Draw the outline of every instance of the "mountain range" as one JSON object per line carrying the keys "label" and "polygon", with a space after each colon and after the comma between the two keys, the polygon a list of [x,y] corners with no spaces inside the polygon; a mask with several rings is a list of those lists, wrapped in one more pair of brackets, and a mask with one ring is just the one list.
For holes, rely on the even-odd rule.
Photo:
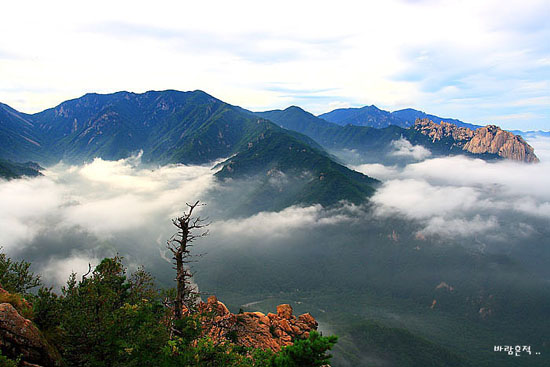
{"label": "mountain range", "polygon": [[[403,138],[412,144],[426,147],[433,155],[453,155],[458,154],[472,156],[484,159],[497,159],[504,158],[529,162],[534,162],[538,161],[533,149],[521,137],[505,131],[493,125],[489,134],[485,133],[487,129],[480,127],[474,130],[464,126],[460,127],[452,123],[442,122],[436,123],[426,118],[417,119],[413,125],[407,128],[392,124],[379,128],[368,126],[360,126],[352,124],[340,125],[326,121],[296,106],[292,106],[284,110],[275,110],[257,113],[257,115],[270,120],[285,128],[299,132],[311,137],[327,149],[334,150],[353,150],[369,157],[374,161],[378,162],[387,159],[395,149],[393,142],[398,141]],[[484,133],[484,139],[479,138]],[[447,131],[442,134],[441,129]]]}
{"label": "mountain range", "polygon": [[443,118],[410,108],[400,110],[391,112],[380,109],[373,105],[359,108],[346,108],[338,109],[319,115],[318,117],[330,122],[344,126],[349,124],[359,126],[367,126],[377,128],[383,128],[394,125],[406,128],[413,126],[417,119],[428,119],[436,123],[446,122],[451,123],[459,127],[466,127],[474,130],[482,126],[467,123],[453,118]]}
{"label": "mountain range", "polygon": [[[21,113],[5,105],[0,105],[0,158],[17,162],[33,160],[46,165],[62,160],[71,163],[80,163],[98,157],[110,160],[119,160],[143,150],[142,162],[154,164],[181,163],[186,164],[205,164],[223,158],[231,157],[217,174],[219,179],[245,179],[253,176],[258,179],[260,188],[248,198],[257,203],[264,203],[266,198],[278,198],[269,208],[274,209],[298,203],[316,202],[327,205],[346,200],[358,203],[373,192],[378,181],[350,169],[336,162],[311,138],[298,132],[286,130],[269,121],[241,108],[227,104],[201,91],[183,92],[169,90],[160,92],[152,91],[141,94],[122,92],[107,95],[87,94],[80,98],[64,102],[56,107],[32,115]],[[272,194],[280,189],[269,183],[274,173],[295,177],[294,173],[300,173],[300,182],[293,182],[293,190],[285,190],[284,198]],[[267,208],[264,204],[257,209]]]}
{"label": "mountain range", "polygon": [[[328,205],[341,200],[359,202],[372,193],[378,181],[349,169],[325,150],[346,150],[368,155],[373,160],[386,159],[395,148],[394,142],[405,138],[410,144],[424,146],[435,155],[464,154],[488,159],[505,158],[529,161],[537,160],[531,147],[520,138],[516,139],[512,133],[501,134],[496,127],[481,139],[474,139],[476,126],[451,119],[444,119],[412,109],[389,112],[370,106],[357,109],[339,109],[317,117],[295,106],[284,109],[256,113],[226,103],[202,91],[185,92],[166,90],[138,94],[124,91],[111,94],[90,93],[35,114],[24,114],[4,104],[0,104],[0,156],[5,177],[13,177],[29,171],[14,170],[13,162],[35,161],[45,166],[60,161],[79,163],[98,157],[109,160],[119,160],[143,150],[142,162],[153,164],[204,164],[230,156],[216,176],[222,180],[256,177],[261,183],[252,200],[263,204],[262,209],[270,207],[281,208],[292,204],[317,202]],[[273,197],[273,177],[279,175],[301,179],[292,183],[292,190],[279,191],[277,203],[268,204]],[[450,133],[441,135],[434,132],[441,126],[454,126],[467,135]],[[434,121],[433,125],[418,125],[418,121]],[[26,165],[30,171],[37,168]]]}
{"label": "mountain range", "polygon": [[[282,110],[254,112],[226,103],[202,91],[182,92],[170,90],[142,93],[87,94],[36,114],[24,114],[4,104],[0,105],[0,176],[11,178],[40,174],[40,165],[47,166],[62,161],[78,164],[100,157],[111,160],[127,158],[142,150],[142,163],[152,167],[168,163],[214,165],[221,193],[208,193],[210,200],[233,209],[218,225],[218,234],[226,217],[231,226],[243,222],[231,235],[220,235],[209,249],[209,255],[197,265],[197,284],[227,300],[229,308],[268,312],[280,303],[292,302],[298,312],[315,311],[319,321],[341,336],[333,365],[440,366],[546,365],[542,359],[513,359],[493,353],[493,344],[532,344],[534,352],[547,339],[548,327],[539,321],[547,318],[549,295],[547,277],[548,236],[544,218],[502,216],[502,225],[485,237],[474,231],[480,217],[464,224],[472,226],[472,236],[452,238],[422,235],[423,223],[395,216],[378,217],[369,210],[375,206],[332,205],[342,200],[361,204],[380,186],[380,181],[346,167],[343,152],[352,152],[367,161],[387,163],[396,157],[396,142],[403,142],[432,156],[465,155],[489,160],[502,159],[536,162],[534,151],[522,138],[492,125],[481,127],[458,126],[449,119],[438,120],[431,116],[411,109],[391,113],[369,106],[359,110],[379,115],[377,127],[363,125],[360,119],[344,122],[345,110],[323,119],[295,106]],[[272,226],[270,234],[288,229],[276,226],[278,218],[285,224],[308,212],[301,209],[323,211],[311,226],[305,221],[285,238],[261,234],[249,238],[240,235],[245,226],[257,230]],[[43,259],[49,248],[36,242],[27,253]],[[159,278],[172,281],[173,275],[159,257]],[[463,225],[451,217],[437,224],[450,229]],[[295,204],[316,204],[332,207],[287,208]],[[137,247],[131,239],[130,255],[141,261]],[[124,251],[124,238],[115,242]],[[158,250],[147,243],[146,253]],[[60,248],[71,242],[62,237]],[[339,115],[339,122],[326,121]],[[416,120],[403,123],[399,118]]]}

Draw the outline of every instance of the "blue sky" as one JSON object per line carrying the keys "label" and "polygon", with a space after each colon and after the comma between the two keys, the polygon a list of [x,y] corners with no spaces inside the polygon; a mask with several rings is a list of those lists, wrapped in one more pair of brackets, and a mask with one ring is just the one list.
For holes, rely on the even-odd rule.
{"label": "blue sky", "polygon": [[83,5],[73,1],[12,2],[3,6],[4,19],[0,25],[0,101],[24,112],[36,112],[88,92],[143,91],[155,89],[203,90],[227,102],[254,110],[263,110],[298,105],[316,114],[342,107],[356,107],[373,104],[389,110],[411,107],[444,117],[452,117],[478,124],[494,123],[509,129],[550,129],[550,2],[546,0],[424,1],[281,1],[276,2],[234,1],[183,2],[179,1],[95,1]]}

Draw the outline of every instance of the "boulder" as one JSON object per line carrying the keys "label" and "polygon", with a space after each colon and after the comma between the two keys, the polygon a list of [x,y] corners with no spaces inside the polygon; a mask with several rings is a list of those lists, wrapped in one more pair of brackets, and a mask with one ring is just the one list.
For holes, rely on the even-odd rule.
{"label": "boulder", "polygon": [[217,300],[215,296],[210,296],[206,303],[199,304],[199,310],[203,315],[202,322],[204,333],[209,336],[216,342],[231,341],[246,347],[269,349],[277,353],[283,347],[292,344],[294,339],[307,338],[311,330],[316,330],[318,325],[315,319],[308,313],[295,317],[291,306],[287,304],[277,306],[277,314],[268,312],[267,316],[260,312],[246,312],[235,314],[231,313],[224,304]]}
{"label": "boulder", "polygon": [[33,365],[45,367],[52,367],[60,365],[60,358],[54,349],[49,345],[35,325],[29,320],[22,317],[14,307],[8,303],[2,303],[0,306],[0,349],[5,356],[14,359],[20,356],[22,361],[23,365]]}

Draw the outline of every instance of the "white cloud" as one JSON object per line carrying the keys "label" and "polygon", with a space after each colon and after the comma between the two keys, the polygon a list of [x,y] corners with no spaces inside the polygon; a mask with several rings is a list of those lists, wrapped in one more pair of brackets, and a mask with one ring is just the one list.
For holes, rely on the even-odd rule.
{"label": "white cloud", "polygon": [[72,273],[76,273],[79,281],[81,277],[88,272],[90,265],[92,269],[100,263],[100,259],[80,254],[74,254],[69,257],[63,258],[50,258],[46,265],[41,269],[41,273],[45,279],[57,285],[64,285]]}
{"label": "white cloud", "polygon": [[[459,242],[464,238],[485,242],[505,242],[507,234],[523,238],[539,234],[550,218],[550,170],[547,163],[523,164],[505,161],[489,162],[463,157],[432,158],[403,167],[374,164],[358,166],[365,173],[383,179],[383,184],[375,193],[369,205],[357,206],[343,203],[337,207],[329,209],[316,205],[306,207],[292,206],[278,212],[263,212],[247,217],[216,215],[220,207],[242,203],[244,199],[229,188],[215,184],[211,167],[172,165],[154,169],[143,167],[132,159],[110,162],[99,159],[82,166],[68,166],[60,164],[49,169],[44,177],[0,182],[0,244],[10,254],[22,255],[37,265],[37,271],[63,282],[72,270],[79,272],[87,269],[88,261],[96,265],[103,256],[111,256],[119,250],[132,264],[162,261],[158,253],[174,230],[169,220],[184,211],[186,201],[201,199],[209,204],[200,215],[215,213],[210,234],[202,244],[209,248],[232,249],[238,247],[254,246],[263,250],[328,241],[335,243],[344,237],[352,243],[363,240],[364,236],[376,236],[373,231],[405,223],[401,239],[405,240],[408,228],[420,235]],[[537,143],[540,149],[550,146],[550,140],[542,139]],[[237,191],[248,184],[239,182]]]}
{"label": "white cloud", "polygon": [[330,211],[325,210],[320,204],[307,207],[292,206],[278,212],[261,212],[250,217],[226,220],[213,223],[212,227],[215,228],[213,235],[232,238],[237,237],[245,241],[253,240],[260,241],[277,241],[294,236],[296,232],[312,229],[321,226],[328,226],[335,225],[345,222],[349,223],[354,221],[353,215],[357,213],[358,207],[351,205],[346,205],[343,207]]}
{"label": "white cloud", "polygon": [[[375,170],[387,173],[386,180],[372,198],[377,216],[385,217],[398,216],[418,221],[422,227],[419,233],[426,235],[437,235],[451,238],[481,234],[497,236],[505,222],[507,226],[520,226],[520,218],[540,218],[544,220],[550,219],[550,163],[527,164],[508,161],[494,161],[490,162],[461,156],[429,159],[400,168],[374,166]],[[550,139],[538,138],[536,152],[544,152],[550,145]],[[527,232],[518,227],[519,232]],[[365,166],[365,172],[371,167]]]}
{"label": "white cloud", "polygon": [[412,158],[416,160],[422,160],[430,156],[431,152],[426,148],[420,145],[413,146],[408,140],[402,137],[402,138],[398,140],[392,141],[391,145],[394,150],[391,155],[399,157],[408,157]]}
{"label": "white cloud", "polygon": [[479,193],[474,188],[468,187],[438,186],[431,185],[427,182],[420,179],[405,179],[403,180],[392,180],[387,182],[378,190],[372,199],[374,203],[378,205],[377,210],[378,215],[401,214],[411,219],[423,219],[441,215],[450,214],[460,211],[471,210],[475,205],[479,198]]}
{"label": "white cloud", "polygon": [[550,166],[544,162],[537,164],[526,164],[509,161],[489,162],[479,159],[473,159],[462,156],[453,157],[437,158],[409,165],[403,170],[402,175],[408,178],[423,179],[435,184],[456,185],[475,187],[482,186],[491,191],[496,191],[504,195],[529,195],[539,197],[550,201]]}
{"label": "white cloud", "polygon": [[460,237],[475,236],[479,234],[484,234],[489,231],[499,229],[499,225],[496,217],[492,216],[483,219],[480,215],[476,215],[470,219],[458,218],[446,219],[442,217],[433,217],[428,220],[424,228],[419,233],[425,236],[436,235],[449,238]]}
{"label": "white cloud", "polygon": [[60,202],[64,201],[64,189],[45,176],[37,178],[26,178],[18,180],[6,181],[0,180],[0,201],[2,209],[0,212],[0,243],[7,251],[11,247],[23,241],[27,241],[33,238],[41,228],[45,225],[48,218],[57,211]]}
{"label": "white cloud", "polygon": [[[11,15],[0,24],[0,43],[1,53],[12,57],[0,59],[0,76],[4,83],[0,91],[0,100],[26,112],[38,111],[87,92],[110,92],[120,90],[140,92],[151,89],[203,89],[228,102],[252,109],[283,108],[291,104],[299,104],[315,113],[325,112],[333,106],[376,104],[386,108],[416,107],[430,112],[477,121],[498,113],[477,108],[483,103],[495,102],[501,110],[519,100],[537,101],[547,95],[544,85],[528,92],[518,90],[521,83],[544,79],[548,50],[544,47],[549,29],[541,14],[548,14],[548,2],[536,0],[526,2],[508,1],[505,8],[497,1],[423,2],[407,2],[395,0],[380,2],[343,1],[337,4],[308,1],[280,1],[269,5],[250,1],[196,3],[167,1],[145,2],[111,2],[99,0],[91,4],[78,4],[62,1],[32,3],[33,12],[29,12],[29,3],[5,3],[4,12]],[[323,99],[300,99],[301,90],[330,90],[319,94]],[[270,90],[272,82],[295,86],[296,93]],[[476,105],[457,103],[457,97],[473,97]],[[512,114],[523,114],[534,110],[515,106]]]}
{"label": "white cloud", "polygon": [[530,134],[529,136],[525,137],[528,143],[535,149],[535,153],[542,163],[546,164],[550,162],[550,136],[543,136],[536,134]]}
{"label": "white cloud", "polygon": [[396,177],[398,170],[396,166],[386,166],[382,164],[378,163],[374,163],[370,164],[363,164],[349,167],[354,170],[362,173],[371,177],[376,178],[382,180],[390,179]]}
{"label": "white cloud", "polygon": [[117,161],[105,161],[97,158],[91,163],[80,166],[69,166],[59,164],[45,171],[43,177],[6,181],[0,181],[0,200],[3,209],[0,215],[0,244],[4,244],[6,250],[17,247],[26,242],[33,240],[38,233],[53,226],[66,229],[77,226],[102,238],[111,238],[114,234],[137,230],[141,227],[146,226],[149,221],[160,216],[167,218],[175,217],[184,210],[186,202],[204,197],[207,191],[215,187],[213,172],[209,166],[196,166],[170,165],[153,169],[136,166],[136,157]]}

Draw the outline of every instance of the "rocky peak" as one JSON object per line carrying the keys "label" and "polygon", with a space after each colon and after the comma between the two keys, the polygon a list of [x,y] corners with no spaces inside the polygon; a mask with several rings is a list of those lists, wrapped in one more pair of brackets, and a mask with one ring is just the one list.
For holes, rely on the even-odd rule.
{"label": "rocky peak", "polygon": [[532,163],[539,162],[539,160],[534,153],[534,149],[520,136],[501,129],[497,126],[493,125],[487,125],[476,130],[473,138],[464,145],[464,150],[474,153],[487,153],[496,154],[504,158]]}
{"label": "rocky peak", "polygon": [[316,330],[318,325],[315,319],[308,313],[294,317],[292,307],[287,304],[277,306],[277,314],[272,313],[264,314],[260,312],[246,312],[235,314],[231,313],[223,303],[219,302],[215,296],[210,296],[206,303],[202,302],[198,305],[200,312],[214,316],[204,320],[203,327],[207,335],[216,341],[230,340],[246,347],[269,349],[277,352],[283,347],[292,344],[293,339],[300,338],[308,338],[310,330]]}
{"label": "rocky peak", "polygon": [[474,134],[473,130],[463,127],[459,127],[453,124],[444,122],[438,124],[426,118],[421,119],[417,119],[414,126],[414,129],[431,138],[433,142],[438,141],[444,138],[453,138],[456,142],[456,146],[463,146],[464,142],[472,138]]}
{"label": "rocky peak", "polygon": [[504,130],[495,125],[489,125],[476,129],[475,131],[465,127],[459,127],[453,124],[444,122],[438,124],[424,118],[425,119],[417,119],[413,128],[423,134],[431,138],[433,143],[434,142],[447,138],[453,139],[453,146],[459,147],[465,151],[476,154],[482,154],[486,153],[498,155],[500,157],[513,160],[534,163],[538,162],[539,160],[534,153],[534,149],[520,136]]}

